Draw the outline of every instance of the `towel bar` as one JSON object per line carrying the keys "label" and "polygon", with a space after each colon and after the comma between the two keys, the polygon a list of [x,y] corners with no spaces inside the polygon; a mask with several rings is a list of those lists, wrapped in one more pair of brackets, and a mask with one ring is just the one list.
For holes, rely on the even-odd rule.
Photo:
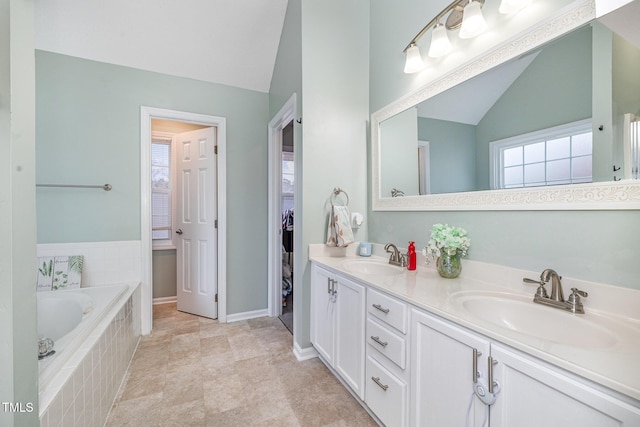
{"label": "towel bar", "polygon": [[110,184],[98,185],[73,185],[53,184],[36,184],[36,187],[40,187],[63,188],[100,188],[104,190],[105,191],[109,191],[113,188]]}

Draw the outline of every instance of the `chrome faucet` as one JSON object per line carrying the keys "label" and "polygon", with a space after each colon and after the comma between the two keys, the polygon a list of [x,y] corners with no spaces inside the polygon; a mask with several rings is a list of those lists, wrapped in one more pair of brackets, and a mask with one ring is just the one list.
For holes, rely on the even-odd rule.
{"label": "chrome faucet", "polygon": [[[573,313],[584,314],[584,308],[580,297],[588,297],[588,293],[576,288],[571,288],[572,292],[566,302],[564,299],[563,290],[561,282],[561,278],[555,270],[551,269],[546,269],[541,273],[539,281],[527,278],[523,278],[524,283],[538,284],[539,286],[534,297],[534,302],[573,312]],[[552,290],[549,298],[545,286],[551,279]]]}
{"label": "chrome faucet", "polygon": [[562,289],[561,278],[555,270],[551,269],[546,269],[541,273],[540,278],[541,282],[547,283],[551,278],[552,289],[550,299],[554,301],[560,302],[564,302],[563,287]]}
{"label": "chrome faucet", "polygon": [[384,248],[386,252],[391,254],[389,260],[389,264],[395,265],[403,267],[407,265],[404,257],[400,253],[396,245],[391,243],[387,243]]}

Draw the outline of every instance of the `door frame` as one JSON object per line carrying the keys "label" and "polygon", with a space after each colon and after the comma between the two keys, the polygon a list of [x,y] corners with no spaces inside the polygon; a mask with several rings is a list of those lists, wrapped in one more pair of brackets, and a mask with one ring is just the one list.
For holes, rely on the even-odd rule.
{"label": "door frame", "polygon": [[[295,119],[297,108],[296,94],[294,93],[271,120],[268,125],[268,160],[269,164],[268,181],[268,302],[268,315],[274,317],[281,314],[282,302],[282,236],[281,232],[282,224],[281,199],[282,195],[282,131],[287,124]],[[294,179],[297,184],[298,177],[294,175]],[[295,146],[295,131],[294,133],[294,148]],[[298,192],[294,191],[295,198]],[[296,323],[294,315],[294,328]]]}
{"label": "door frame", "polygon": [[226,227],[227,223],[226,208],[226,119],[222,117],[157,108],[153,107],[141,106],[140,111],[141,136],[140,140],[141,170],[140,180],[141,200],[141,310],[142,314],[141,325],[141,334],[146,335],[151,332],[153,323],[153,313],[152,309],[153,295],[151,220],[151,119],[178,121],[217,127],[217,193],[217,213],[218,225],[217,242],[218,246],[217,257],[218,269],[217,273],[218,289],[218,320],[222,323],[226,323]]}

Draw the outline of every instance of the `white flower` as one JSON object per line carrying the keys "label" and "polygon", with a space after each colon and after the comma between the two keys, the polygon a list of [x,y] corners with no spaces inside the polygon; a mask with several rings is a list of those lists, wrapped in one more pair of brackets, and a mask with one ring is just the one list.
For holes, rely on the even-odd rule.
{"label": "white flower", "polygon": [[427,263],[438,258],[441,254],[441,251],[445,251],[450,255],[454,255],[459,251],[462,256],[466,256],[471,242],[467,235],[467,231],[461,228],[452,226],[439,224],[434,224],[431,230],[431,237],[427,245],[422,251]]}

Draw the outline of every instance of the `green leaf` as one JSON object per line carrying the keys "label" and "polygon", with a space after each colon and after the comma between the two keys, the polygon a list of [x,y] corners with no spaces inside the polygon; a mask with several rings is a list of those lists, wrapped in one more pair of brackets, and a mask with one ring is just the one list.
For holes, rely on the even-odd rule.
{"label": "green leaf", "polygon": [[71,256],[69,259],[69,269],[74,272],[78,274],[82,274],[83,264],[83,256]]}

